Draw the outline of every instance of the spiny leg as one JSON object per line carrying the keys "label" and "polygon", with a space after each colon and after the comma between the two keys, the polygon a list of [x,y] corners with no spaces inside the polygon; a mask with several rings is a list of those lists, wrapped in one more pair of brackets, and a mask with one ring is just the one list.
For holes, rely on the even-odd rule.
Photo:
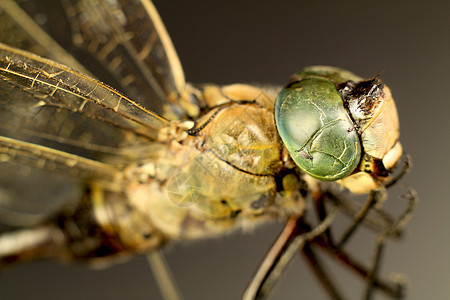
{"label": "spiny leg", "polygon": [[[331,196],[327,193],[318,193],[320,194],[313,195],[315,211],[320,222],[321,222],[326,218],[327,214],[327,210],[325,205],[326,201]],[[331,232],[332,231],[330,227],[328,227],[325,231],[323,237],[327,239],[327,242],[334,245],[334,241],[333,236]],[[332,201],[333,204],[338,206],[341,211],[340,203],[337,201]],[[335,197],[333,194],[332,196]]]}
{"label": "spiny leg", "polygon": [[[324,234],[310,242],[313,243],[317,243],[343,263],[358,273],[363,277],[367,278],[371,272],[369,271],[359,263],[349,256],[341,251],[340,248],[335,246],[331,232],[332,227],[328,227]],[[320,221],[326,217],[327,213],[325,202],[330,201],[348,214],[354,216],[356,213],[361,211],[361,207],[349,202],[349,200],[338,196],[328,191],[314,196],[316,213]],[[306,245],[302,250],[302,254],[306,257],[307,261],[310,265],[324,289],[327,292],[331,299],[342,299],[337,290],[332,284],[332,282],[325,270],[318,259],[314,254],[310,246]],[[379,230],[387,227],[385,223],[392,224],[393,221],[389,222],[393,218],[388,218],[389,221],[386,220],[386,216],[382,215],[383,219],[382,226],[379,221],[375,221],[365,217],[370,209],[370,206],[363,215],[364,216],[361,220],[355,227],[351,227],[351,232],[347,230],[347,238],[351,236],[355,229],[364,221],[364,225],[369,220],[377,226],[371,225]],[[389,292],[393,289],[386,283],[380,282],[375,278],[371,285],[376,285]]]}
{"label": "spiny leg", "polygon": [[382,230],[377,232],[381,232],[377,241],[374,257],[373,261],[369,269],[358,262],[351,256],[346,253],[340,248],[330,243],[330,239],[324,235],[319,236],[310,242],[318,245],[335,258],[349,268],[360,275],[361,277],[366,278],[368,282],[366,290],[366,298],[370,299],[373,293],[374,288],[376,288],[396,299],[401,299],[403,296],[404,283],[405,281],[400,275],[395,282],[388,282],[377,278],[377,272],[381,260],[381,256],[385,241],[388,237],[397,236],[399,232],[401,232],[412,214],[417,202],[417,196],[413,190],[410,190],[406,196],[408,199],[408,205],[404,212],[393,222]]}
{"label": "spiny leg", "polygon": [[377,191],[372,191],[360,211],[355,215],[352,223],[347,229],[344,233],[339,241],[338,240],[337,247],[342,248],[352,235],[359,226],[364,220],[372,208],[384,197],[385,193]]}
{"label": "spiny leg", "polygon": [[[394,224],[379,235],[377,239],[374,258],[372,264],[371,271],[368,275],[367,280],[367,287],[365,295],[365,299],[369,300],[372,298],[373,292],[374,282],[377,276],[378,271],[380,266],[381,259],[385,244],[386,239],[391,236],[397,232],[401,231],[411,217],[418,200],[417,196],[414,190],[410,190],[406,196],[408,199],[408,205],[404,212],[399,216]],[[396,291],[398,296],[397,299],[402,299],[404,292],[404,282],[395,282]]]}
{"label": "spiny leg", "polygon": [[301,247],[304,241],[300,238],[297,232],[297,219],[291,217],[286,224],[283,230],[264,258],[257,271],[251,280],[245,291],[242,299],[245,300],[262,299],[267,295],[283,272],[287,265],[289,263],[299,247]]}
{"label": "spiny leg", "polygon": [[[375,205],[365,212],[364,218],[360,218],[357,224],[352,224],[342,236],[340,240],[348,240],[355,231],[359,225],[363,225],[368,228],[377,233],[384,231],[387,228],[392,227],[395,222],[395,218],[383,208]],[[326,214],[325,202],[330,201],[339,207],[339,211],[348,216],[353,217],[357,215],[361,216],[363,209],[360,204],[353,200],[345,197],[344,195],[335,194],[329,191],[323,193],[321,200],[316,202],[316,208],[319,220],[322,220]],[[398,227],[396,231],[390,232],[392,237],[400,236],[402,234],[401,227]],[[333,238],[330,233],[331,229],[330,227],[326,233],[328,234],[327,238],[330,239],[330,243],[333,244]],[[366,207],[368,201],[370,206],[372,199],[370,199],[365,203]]]}
{"label": "spiny leg", "polygon": [[[349,217],[354,217],[357,213],[361,211],[361,204],[354,200],[343,195],[339,194],[335,194],[332,192],[328,191],[323,193],[323,198],[321,203],[317,203],[316,206],[322,206],[322,214],[318,214],[319,219],[322,220],[326,214],[325,202],[331,202],[338,206],[340,212]],[[392,226],[395,218],[390,215],[390,214],[381,207],[375,206],[366,216],[361,224],[377,233],[383,231],[387,227]]]}
{"label": "spiny leg", "polygon": [[[375,250],[375,253],[372,266],[369,273],[368,272],[366,290],[364,299],[368,300],[372,299],[372,297],[374,293],[374,282],[379,270],[382,256],[385,244],[385,237],[380,235],[377,239]],[[401,292],[403,289],[402,287],[401,289],[397,289],[397,293]],[[401,298],[401,293],[396,297],[397,298]]]}
{"label": "spiny leg", "polygon": [[374,207],[378,199],[370,198],[366,202],[364,207],[354,201],[348,199],[342,195],[337,195],[330,191],[325,191],[314,197],[316,213],[320,222],[327,216],[326,202],[330,202],[339,207],[339,211],[349,216],[354,218],[354,221],[341,237],[337,247],[331,232],[332,228],[331,227],[326,230],[323,238],[327,239],[327,243],[341,249],[343,245],[351,236],[361,224],[367,226],[373,230],[379,232],[390,226],[394,223],[394,219],[386,212],[380,208]]}
{"label": "spiny leg", "polygon": [[163,254],[158,250],[153,250],[147,254],[147,259],[153,273],[160,289],[162,295],[164,299],[169,300],[179,300],[183,299],[179,291],[178,287],[174,278],[167,263],[164,258]]}
{"label": "spiny leg", "polygon": [[331,299],[335,299],[337,300],[344,299],[338,289],[333,282],[328,273],[325,269],[322,263],[316,255],[312,248],[310,242],[306,242],[301,251],[303,255],[316,276],[317,279],[320,283],[326,292],[327,292]]}
{"label": "spiny leg", "polygon": [[403,165],[404,163],[403,167],[400,172],[387,183],[385,185],[386,188],[388,188],[394,185],[400,180],[409,172],[412,167],[412,162],[411,157],[407,154],[403,154],[402,159]]}
{"label": "spiny leg", "polygon": [[[370,270],[360,262],[347,253],[336,247],[327,243],[322,237],[320,237],[312,241],[315,244],[319,246],[326,252],[337,259],[340,262],[351,270],[359,275],[364,278],[366,278],[369,276]],[[387,294],[394,298],[397,296],[397,291],[396,287],[392,285],[393,284],[382,279],[374,278],[373,285],[374,287]]]}
{"label": "spiny leg", "polygon": [[336,245],[341,249],[358,227],[364,220],[367,216],[374,206],[376,210],[376,204],[383,201],[386,196],[386,189],[394,185],[406,175],[410,170],[412,165],[411,160],[409,156],[405,154],[402,160],[403,166],[399,173],[396,175],[379,190],[377,191],[372,191],[369,196],[365,203],[359,212],[355,215],[354,220],[352,224],[346,231]]}
{"label": "spiny leg", "polygon": [[307,241],[311,240],[320,235],[328,228],[334,219],[337,213],[337,207],[318,225],[311,230],[306,231],[303,225],[303,219],[295,217],[290,218],[287,222],[281,234],[272,246],[255,274],[252,278],[243,295],[243,300],[258,299],[262,299],[268,295],[280,278],[288,264],[291,262],[297,251],[303,247]]}

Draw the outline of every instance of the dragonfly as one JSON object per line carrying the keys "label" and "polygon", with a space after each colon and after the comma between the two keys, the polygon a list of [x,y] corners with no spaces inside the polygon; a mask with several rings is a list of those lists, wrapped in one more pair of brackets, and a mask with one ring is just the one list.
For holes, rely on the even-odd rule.
{"label": "dragonfly", "polygon": [[[388,188],[396,184],[410,168],[410,160],[404,154],[399,138],[399,123],[395,102],[387,85],[378,77],[364,79],[347,70],[324,66],[307,67],[293,75],[284,87],[266,87],[243,84],[220,85],[187,83],[173,44],[153,4],[147,0],[112,0],[19,1],[5,0],[0,2],[0,217],[4,225],[0,234],[0,270],[18,263],[50,258],[66,262],[85,262],[90,265],[106,264],[138,254],[148,253],[165,298],[181,299],[161,260],[159,249],[170,243],[215,237],[270,221],[284,221],[285,227],[264,258],[243,295],[243,299],[260,299],[269,296],[292,259],[299,253],[306,259],[331,299],[343,299],[341,293],[316,254],[317,249],[324,250],[363,278],[366,286],[365,297],[370,298],[378,290],[394,298],[401,298],[404,292],[403,280],[386,281],[377,275],[386,240],[399,236],[412,213],[417,199],[413,192],[407,193],[408,204],[402,214],[393,216],[382,208]],[[377,233],[374,259],[368,266],[358,262],[344,247],[361,225]],[[352,221],[342,235],[336,238],[332,233],[334,220],[338,214],[347,215]],[[363,205],[351,198],[355,195],[368,195]]]}

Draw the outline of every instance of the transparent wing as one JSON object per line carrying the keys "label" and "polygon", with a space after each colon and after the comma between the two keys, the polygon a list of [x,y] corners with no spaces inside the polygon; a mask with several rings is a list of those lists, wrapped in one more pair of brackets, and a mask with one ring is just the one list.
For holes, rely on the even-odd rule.
{"label": "transparent wing", "polygon": [[[42,182],[41,189],[51,190],[55,188],[46,186],[52,184],[51,176],[42,172],[59,171],[71,177],[64,182],[73,181],[72,187],[78,184],[80,180],[88,180],[92,178],[110,180],[120,169],[123,165],[142,156],[158,136],[159,131],[169,125],[167,121],[111,88],[98,81],[64,66],[24,51],[0,43],[0,184],[0,206],[11,207],[8,203],[17,203],[17,189],[26,189],[38,179]],[[24,185],[15,188],[7,182],[13,177]],[[24,171],[15,165],[30,167]],[[44,194],[48,197],[62,192]],[[22,196],[36,198],[36,195]],[[61,177],[57,177],[55,181],[61,181]],[[60,182],[57,186],[65,186]]]}
{"label": "transparent wing", "polygon": [[[17,48],[26,50],[38,55],[57,61],[86,74],[90,72],[67,51],[58,44],[36,21],[13,0],[4,0],[0,2],[0,41],[6,44]],[[53,2],[54,13],[48,16],[62,15],[62,12],[56,12],[60,2]],[[37,13],[35,16],[38,20],[40,15],[41,22],[46,19],[45,15]],[[64,28],[65,23],[61,21],[59,27],[68,31],[69,28]],[[29,4],[36,3],[36,1],[21,1],[22,4],[26,3]],[[49,5],[48,1],[44,0],[41,5]]]}
{"label": "transparent wing", "polygon": [[122,143],[128,141],[122,137],[127,132],[135,136],[142,136],[153,139],[157,137],[159,130],[169,124],[169,122],[116,91],[100,82],[64,66],[24,51],[0,44],[0,75],[3,79],[0,94],[2,107],[0,112],[1,124],[5,129],[14,135],[24,132],[34,136],[46,135],[54,139],[67,139],[72,141],[79,141],[86,145],[95,145],[99,147],[111,145],[123,147]]}
{"label": "transparent wing", "polygon": [[[50,43],[44,43],[42,39],[33,38],[39,30],[50,36],[60,45],[69,52],[96,77],[123,92],[143,105],[162,115],[173,118],[182,118],[184,114],[176,102],[177,95],[184,89],[184,75],[178,57],[167,33],[153,4],[149,0],[113,1],[76,0],[54,1],[19,1],[20,5],[10,4],[12,0],[8,0],[0,3],[6,15],[17,31],[21,32],[22,42],[18,46],[22,47],[27,44],[22,41],[26,40],[33,45],[40,44],[39,48],[55,49],[62,52]],[[20,11],[29,17],[29,22],[24,22]],[[65,62],[76,69],[81,64]],[[59,59],[50,53],[48,57]],[[44,52],[40,54],[47,56]],[[63,60],[65,56],[61,55]]]}
{"label": "transparent wing", "polygon": [[82,187],[76,179],[98,178],[113,181],[119,170],[113,166],[66,153],[38,145],[0,136],[0,224],[7,224],[11,226],[32,226],[44,221],[47,216],[55,213],[63,207],[71,203],[76,203],[81,199],[83,192]]}

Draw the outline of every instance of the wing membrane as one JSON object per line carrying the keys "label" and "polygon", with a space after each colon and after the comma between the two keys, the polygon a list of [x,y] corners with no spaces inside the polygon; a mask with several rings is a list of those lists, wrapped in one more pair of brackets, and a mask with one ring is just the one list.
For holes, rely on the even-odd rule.
{"label": "wing membrane", "polygon": [[[3,80],[2,84],[1,97],[2,108],[0,112],[1,124],[7,127],[13,127],[15,132],[19,129],[25,129],[38,132],[52,133],[56,137],[69,138],[77,128],[77,124],[73,120],[78,119],[77,123],[89,122],[107,128],[103,134],[109,131],[112,136],[121,136],[115,133],[112,129],[126,131],[130,134],[142,136],[152,139],[156,139],[160,129],[169,124],[169,122],[148,110],[111,88],[97,81],[63,66],[23,51],[0,44],[0,75]],[[83,131],[85,135],[83,143],[89,143],[92,138],[87,138],[87,133]],[[81,128],[88,129],[86,125]]]}
{"label": "wing membrane", "polygon": [[9,138],[0,136],[0,183],[0,220],[5,224],[16,226],[32,226],[45,220],[48,215],[58,211],[62,206],[79,201],[82,194],[82,188],[79,184],[80,179],[88,180],[93,178],[101,182],[113,182],[119,173],[119,169],[111,165],[88,159],[46,147]]}
{"label": "wing membrane", "polygon": [[[47,16],[41,27],[60,44],[71,53],[97,77],[125,93],[146,107],[160,114],[173,118],[183,118],[183,112],[176,102],[176,95],[184,89],[184,77],[182,69],[174,48],[154,6],[150,1],[143,0],[121,1],[68,0],[60,2],[42,0],[44,1],[21,1],[20,5],[23,10],[35,19],[43,15]],[[30,32],[31,26],[20,25],[26,32]]]}
{"label": "wing membrane", "polygon": [[48,216],[56,213],[63,207],[71,203],[75,204],[80,201],[83,194],[83,186],[79,184],[78,179],[68,174],[51,171],[18,164],[13,161],[0,161],[0,229],[2,224],[7,224],[13,226],[33,226],[45,220]]}
{"label": "wing membrane", "polygon": [[89,71],[83,66],[70,54],[64,49],[23,10],[17,3],[12,0],[4,0],[0,2],[0,32],[1,42],[21,49],[25,49],[35,54],[55,60],[60,62],[88,75]]}
{"label": "wing membrane", "polygon": [[151,107],[173,116],[180,112],[168,99],[183,89],[184,79],[180,64],[166,32],[152,4],[147,1],[51,1],[5,0],[0,2],[0,40],[62,62],[84,73],[88,70],[81,64],[88,65],[91,74],[112,84],[133,97],[139,99],[143,106],[97,80],[54,62],[0,43],[0,220],[9,224],[30,226],[39,222],[71,201],[78,201],[83,193],[83,185],[79,184],[93,179],[112,183],[124,165],[151,154],[160,130],[169,125],[168,121],[146,108]]}
{"label": "wing membrane", "polygon": [[61,170],[67,173],[74,173],[75,177],[88,178],[99,178],[113,180],[119,171],[119,169],[111,165],[88,159],[65,152],[34,144],[0,136],[0,156],[2,161],[13,161],[18,163],[36,167],[36,168],[50,170],[50,171]]}
{"label": "wing membrane", "polygon": [[[97,81],[63,66],[24,51],[0,44],[0,218],[10,224],[30,225],[32,221],[41,220],[48,214],[47,206],[53,212],[57,203],[65,203],[67,199],[73,199],[72,195],[81,195],[79,182],[91,179],[112,182],[114,177],[123,165],[148,153],[148,149],[158,135],[158,131],[170,123],[109,87]],[[33,209],[23,210],[24,203]],[[59,174],[66,174],[54,176],[55,170]],[[9,183],[13,177],[15,184]]]}

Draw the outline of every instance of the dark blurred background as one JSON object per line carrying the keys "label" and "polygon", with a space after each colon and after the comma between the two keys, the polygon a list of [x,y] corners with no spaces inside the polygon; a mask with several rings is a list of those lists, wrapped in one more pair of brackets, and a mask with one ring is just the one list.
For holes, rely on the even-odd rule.
{"label": "dark blurred background", "polygon": [[[336,66],[351,70],[365,78],[379,74],[391,88],[397,104],[401,123],[401,141],[404,148],[413,158],[413,170],[401,183],[415,188],[421,200],[402,240],[389,243],[382,266],[385,277],[394,271],[408,274],[410,285],[407,299],[450,299],[450,203],[447,190],[449,186],[449,101],[450,39],[449,2],[441,1],[245,1],[159,1],[155,3],[178,51],[188,81],[226,84],[235,82],[285,84],[291,74],[305,66],[318,64]],[[0,275],[0,299],[161,299],[154,280],[143,256],[101,271],[94,271],[82,266],[63,266],[50,262],[42,262],[16,267]],[[238,233],[215,240],[207,240],[187,245],[176,245],[166,251],[168,261],[186,299],[238,299],[251,275],[281,227],[274,223],[245,234]],[[326,299],[307,266],[301,259],[297,259],[284,277],[272,299]],[[349,299],[358,299],[361,292],[360,280],[331,262],[334,274]],[[372,237],[354,245],[369,256],[373,241]],[[392,196],[386,204],[396,211],[405,206],[405,201]]]}

